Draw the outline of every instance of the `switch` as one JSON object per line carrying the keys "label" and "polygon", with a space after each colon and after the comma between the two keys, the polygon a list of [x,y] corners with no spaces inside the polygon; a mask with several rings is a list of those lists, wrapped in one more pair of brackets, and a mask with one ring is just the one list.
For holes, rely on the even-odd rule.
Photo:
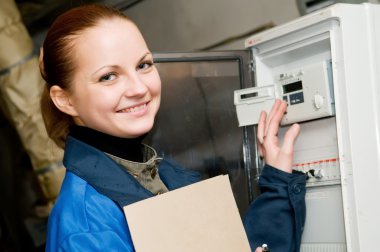
{"label": "switch", "polygon": [[315,178],[317,179],[321,179],[325,176],[324,175],[322,170],[315,170],[314,175]]}
{"label": "switch", "polygon": [[321,169],[315,170],[317,169],[310,169],[307,173],[309,178],[312,177],[316,178],[317,179],[322,179],[324,176],[323,171]]}

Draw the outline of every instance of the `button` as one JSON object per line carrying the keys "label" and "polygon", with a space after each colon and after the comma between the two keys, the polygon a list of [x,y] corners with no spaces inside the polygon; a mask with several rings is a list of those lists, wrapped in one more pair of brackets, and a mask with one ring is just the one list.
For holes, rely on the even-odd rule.
{"label": "button", "polygon": [[288,97],[285,95],[282,97],[285,102],[288,103],[290,103],[288,101]]}
{"label": "button", "polygon": [[298,184],[294,184],[292,187],[292,189],[293,193],[298,194],[302,191],[302,189],[300,185]]}

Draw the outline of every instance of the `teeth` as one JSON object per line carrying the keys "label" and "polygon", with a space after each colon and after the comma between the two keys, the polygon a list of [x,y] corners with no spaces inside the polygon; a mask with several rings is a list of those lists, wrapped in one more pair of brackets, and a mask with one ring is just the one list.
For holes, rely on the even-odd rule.
{"label": "teeth", "polygon": [[146,106],[146,104],[145,104],[138,106],[134,107],[121,110],[118,112],[128,113],[132,112],[136,112],[145,108]]}

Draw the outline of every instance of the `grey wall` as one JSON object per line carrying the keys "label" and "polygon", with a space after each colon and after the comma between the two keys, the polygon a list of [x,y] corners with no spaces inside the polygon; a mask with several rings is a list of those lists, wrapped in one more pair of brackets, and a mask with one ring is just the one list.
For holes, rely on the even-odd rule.
{"label": "grey wall", "polygon": [[[190,51],[204,48],[229,38],[241,35],[267,24],[278,25],[295,19],[300,16],[297,6],[297,0],[144,0],[124,11],[128,16],[136,22],[143,34],[149,46],[152,51]],[[244,38],[230,43],[215,49],[244,49]],[[37,49],[41,45],[46,32],[41,32],[33,37]],[[367,2],[378,3],[380,0],[370,0]],[[116,0],[104,0],[104,2],[112,3]]]}
{"label": "grey wall", "polygon": [[[149,46],[152,51],[176,51],[183,50],[185,51],[203,48],[230,37],[239,35],[247,32],[265,24],[272,22],[276,25],[281,24],[299,17],[296,0],[184,0],[145,0],[130,8],[125,12],[131,19],[135,21],[141,30],[147,41]],[[242,49],[244,46],[244,40],[229,44],[226,48],[233,49]]]}

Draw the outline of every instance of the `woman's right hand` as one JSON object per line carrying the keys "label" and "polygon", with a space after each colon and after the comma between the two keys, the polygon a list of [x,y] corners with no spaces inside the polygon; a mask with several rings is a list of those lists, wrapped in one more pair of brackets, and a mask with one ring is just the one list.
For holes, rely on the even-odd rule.
{"label": "woman's right hand", "polygon": [[271,166],[286,172],[290,173],[292,172],[293,156],[294,144],[296,139],[299,134],[300,130],[300,126],[298,124],[294,124],[289,128],[284,136],[282,144],[279,143],[278,134],[279,126],[287,107],[287,102],[277,99],[276,100],[269,115],[264,111],[261,113],[259,121],[257,133],[259,153],[261,157],[265,158],[265,163]]}

